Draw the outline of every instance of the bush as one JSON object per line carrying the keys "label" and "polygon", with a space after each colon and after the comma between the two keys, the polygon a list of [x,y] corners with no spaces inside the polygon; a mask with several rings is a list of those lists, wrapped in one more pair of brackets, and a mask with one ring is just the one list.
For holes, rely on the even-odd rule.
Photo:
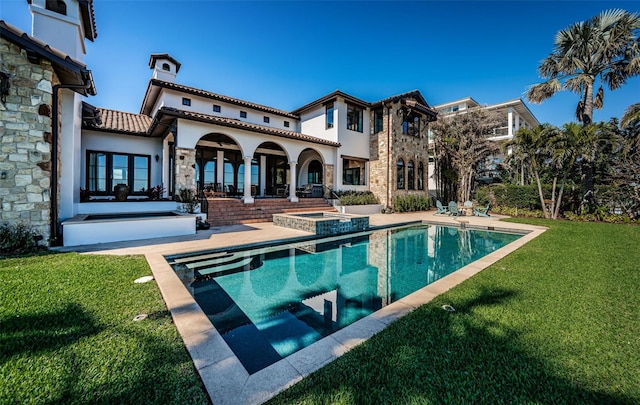
{"label": "bush", "polygon": [[500,206],[492,206],[491,211],[492,212],[497,214],[506,215],[513,217],[541,218],[544,218],[544,213],[540,210],[533,210],[525,208],[512,207]]}
{"label": "bush", "polygon": [[13,256],[36,253],[46,248],[38,244],[44,238],[30,227],[22,223],[12,225],[5,223],[0,226],[0,256]]}
{"label": "bush", "polygon": [[378,204],[380,203],[377,197],[370,191],[336,191],[335,193],[340,199],[341,205],[345,206],[354,205],[361,205]]}
{"label": "bush", "polygon": [[397,212],[406,212],[425,211],[431,209],[433,205],[432,199],[430,196],[416,195],[404,195],[396,197],[394,204],[394,210]]}

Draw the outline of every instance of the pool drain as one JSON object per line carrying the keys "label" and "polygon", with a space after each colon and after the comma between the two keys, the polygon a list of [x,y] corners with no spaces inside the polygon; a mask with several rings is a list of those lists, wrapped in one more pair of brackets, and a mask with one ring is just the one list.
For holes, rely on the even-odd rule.
{"label": "pool drain", "polygon": [[136,283],[145,283],[153,280],[155,278],[152,276],[146,276],[139,278],[133,281]]}
{"label": "pool drain", "polygon": [[140,314],[133,318],[134,321],[140,321],[145,319],[149,316],[146,314]]}

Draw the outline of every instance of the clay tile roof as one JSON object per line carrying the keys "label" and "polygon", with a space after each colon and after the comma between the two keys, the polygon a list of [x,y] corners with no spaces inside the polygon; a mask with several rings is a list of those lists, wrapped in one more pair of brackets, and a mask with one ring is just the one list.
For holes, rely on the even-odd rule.
{"label": "clay tile roof", "polygon": [[147,135],[152,120],[149,116],[101,108],[96,109],[100,114],[101,124],[90,126],[89,129],[93,129],[110,132],[130,134]]}
{"label": "clay tile roof", "polygon": [[[207,98],[241,106],[294,119],[299,119],[299,116],[288,112],[267,106],[254,103],[207,91],[179,84],[164,81],[156,79],[151,79],[148,87],[157,86]],[[147,96],[145,96],[145,101],[143,101],[143,109]],[[151,111],[142,111],[146,113]],[[152,106],[153,102],[148,105]]]}
{"label": "clay tile roof", "polygon": [[[162,107],[158,112],[158,116],[167,115],[182,118],[191,119],[196,121],[220,125],[238,129],[242,129],[250,131],[264,133],[264,134],[294,139],[326,145],[340,147],[339,143],[293,131],[264,126],[233,119],[205,114],[181,110],[169,107]],[[151,128],[152,133],[155,128]]]}

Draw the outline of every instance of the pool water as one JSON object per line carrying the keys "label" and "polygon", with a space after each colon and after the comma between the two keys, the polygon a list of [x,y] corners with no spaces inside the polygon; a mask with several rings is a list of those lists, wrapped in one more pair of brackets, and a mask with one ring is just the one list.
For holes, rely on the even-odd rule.
{"label": "pool water", "polygon": [[240,251],[203,252],[186,256],[166,257],[197,302],[249,373],[254,373],[407,295],[518,239],[521,235],[473,229],[464,229],[434,225],[416,225],[280,245]]}

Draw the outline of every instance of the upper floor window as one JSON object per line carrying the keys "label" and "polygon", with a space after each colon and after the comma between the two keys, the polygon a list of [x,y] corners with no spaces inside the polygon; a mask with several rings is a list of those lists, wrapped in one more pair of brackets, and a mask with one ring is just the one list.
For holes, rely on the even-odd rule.
{"label": "upper floor window", "polygon": [[170,71],[170,65],[167,63],[163,63],[162,66],[162,70],[166,71]]}
{"label": "upper floor window", "polygon": [[240,118],[247,118],[247,112],[245,111],[240,111]]}
{"label": "upper floor window", "polygon": [[407,116],[406,115],[402,123],[402,133],[413,136],[420,136],[420,116],[411,114]]}
{"label": "upper floor window", "polygon": [[383,110],[379,109],[374,111],[374,133],[382,132],[383,128]]}
{"label": "upper floor window", "polygon": [[347,104],[347,129],[359,132],[363,132],[363,109],[359,107],[353,105]]}
{"label": "upper floor window", "polygon": [[264,116],[263,118],[263,122],[265,123],[269,123],[270,122],[270,118],[268,116]]}
{"label": "upper floor window", "polygon": [[215,112],[219,112],[217,113],[221,112],[221,106],[219,105],[213,105],[213,111]]}
{"label": "upper floor window", "polygon": [[182,105],[187,106],[191,106],[191,99],[187,98],[182,98]]}
{"label": "upper floor window", "polygon": [[334,105],[335,104],[331,103],[326,105],[326,129],[333,128],[334,126]]}
{"label": "upper floor window", "polygon": [[284,121],[284,127],[287,127],[287,129],[290,125],[289,121]]}
{"label": "upper floor window", "polygon": [[65,2],[61,0],[46,0],[45,8],[49,10],[63,15],[67,15],[67,10]]}

